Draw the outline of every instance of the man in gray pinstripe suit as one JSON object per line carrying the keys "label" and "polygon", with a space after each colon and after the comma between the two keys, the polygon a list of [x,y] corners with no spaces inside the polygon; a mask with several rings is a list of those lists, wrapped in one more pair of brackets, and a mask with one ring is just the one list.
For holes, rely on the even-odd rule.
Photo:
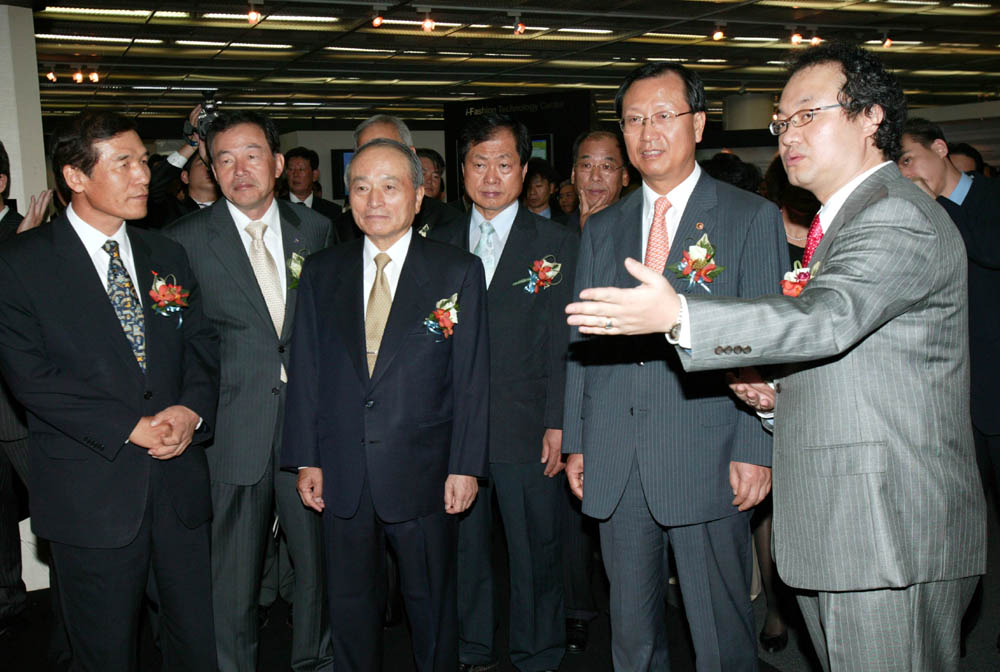
{"label": "man in gray pinstripe suit", "polygon": [[[748,511],[770,491],[771,442],[754,416],[736,405],[721,373],[686,374],[671,346],[660,336],[582,338],[576,333],[568,364],[563,451],[569,454],[566,470],[570,486],[583,500],[583,513],[599,519],[603,556],[611,586],[612,655],[617,672],[663,671],[669,669],[663,598],[667,580],[663,559],[668,546],[673,549],[699,671],[757,670],[757,648],[749,596],[752,558]],[[725,269],[702,283],[689,283],[689,276],[672,279],[679,290],[701,295],[753,297],[772,291],[789,264],[779,212],[770,202],[705,175],[695,162],[695,148],[704,127],[706,103],[702,82],[695,72],[674,64],[648,64],[629,74],[615,97],[628,155],[642,176],[642,188],[590,218],[583,232],[576,287],[634,284],[620,265],[625,258],[645,252],[646,264],[660,274],[689,258],[698,240],[710,241],[717,266]],[[658,225],[669,242],[669,252],[655,261]]]}
{"label": "man in gray pinstripe suit", "polygon": [[787,584],[800,589],[798,600],[824,670],[947,671],[958,667],[960,620],[985,565],[985,506],[974,457],[970,417],[966,277],[966,253],[961,237],[943,209],[906,178],[892,162],[899,154],[906,104],[899,85],[874,55],[853,46],[830,44],[803,52],[793,65],[772,128],[792,184],[811,190],[822,203],[806,252],[809,271],[802,294],[749,300],[679,297],[669,285],[631,260],[626,264],[642,285],[631,290],[601,289],[581,293],[585,302],[569,305],[570,322],[586,333],[664,333],[679,344],[683,366],[692,371],[751,365],[787,363],[771,394],[758,385],[743,395],[758,408],[774,403],[774,543],[778,571]]}
{"label": "man in gray pinstripe suit", "polygon": [[[274,198],[274,184],[284,165],[276,127],[267,117],[254,113],[235,112],[222,115],[209,128],[206,144],[211,165],[224,197],[208,207],[182,218],[164,233],[183,244],[202,287],[206,315],[219,332],[221,341],[221,384],[215,440],[206,452],[211,479],[212,507],[212,572],[219,668],[221,672],[243,672],[256,670],[258,640],[256,611],[267,537],[276,507],[295,571],[291,668],[297,672],[327,671],[332,667],[332,648],[324,614],[320,517],[302,506],[296,493],[296,474],[280,471],[277,458],[281,435],[289,341],[294,317],[297,275],[288,261],[325,248],[332,231],[330,221],[316,212]],[[254,268],[255,245],[266,269]],[[251,233],[261,223],[267,225]]]}

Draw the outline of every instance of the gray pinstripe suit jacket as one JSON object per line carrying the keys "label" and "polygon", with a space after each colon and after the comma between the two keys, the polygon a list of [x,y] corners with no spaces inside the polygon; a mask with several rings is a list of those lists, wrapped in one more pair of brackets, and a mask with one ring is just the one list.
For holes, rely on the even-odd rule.
{"label": "gray pinstripe suit jacket", "polygon": [[[614,511],[626,486],[634,459],[638,461],[644,492],[653,517],[662,525],[683,525],[719,519],[737,512],[728,478],[730,460],[770,466],[771,444],[755,417],[741,410],[731,396],[721,372],[686,374],[663,334],[638,337],[582,337],[574,328],[567,374],[563,452],[584,453],[586,477],[582,512],[597,518],[608,518]],[[713,295],[753,297],[774,291],[789,263],[779,211],[766,200],[718,181],[703,173],[690,197],[671,245],[667,266],[680,260],[684,251],[705,233],[716,250],[715,260],[726,269],[710,284]],[[589,219],[584,230],[576,279],[576,291],[593,286],[633,287],[636,283],[622,265],[627,255],[641,260],[642,189]],[[685,291],[689,282],[666,273],[678,291]],[[708,294],[696,285],[690,296]]]}
{"label": "gray pinstripe suit jacket", "polygon": [[[773,476],[775,552],[779,573],[790,586],[826,591],[849,591],[893,587],[981,574],[985,569],[985,505],[975,462],[970,422],[966,274],[966,254],[961,237],[942,208],[902,176],[894,164],[876,171],[853,192],[828,228],[811,264],[819,270],[800,297],[769,296],[755,301],[689,299],[692,348],[680,358],[687,370],[794,362],[781,379],[776,404]],[[729,353],[717,346],[743,344],[743,354]]]}
{"label": "gray pinstripe suit jacket", "polygon": [[[184,246],[201,287],[205,314],[220,334],[221,358],[220,394],[214,439],[206,452],[213,481],[244,486],[258,483],[272,459],[272,448],[280,437],[280,423],[285,384],[280,382],[280,365],[288,366],[288,344],[294,319],[297,290],[293,288],[291,275],[287,279],[286,305],[282,334],[277,336],[246,251],[224,199],[219,198],[212,206],[186,216],[163,232]],[[331,226],[329,220],[307,208],[298,207],[286,201],[277,200],[281,220],[284,259],[277,262],[288,273],[287,261],[294,252],[304,256],[327,247]]]}

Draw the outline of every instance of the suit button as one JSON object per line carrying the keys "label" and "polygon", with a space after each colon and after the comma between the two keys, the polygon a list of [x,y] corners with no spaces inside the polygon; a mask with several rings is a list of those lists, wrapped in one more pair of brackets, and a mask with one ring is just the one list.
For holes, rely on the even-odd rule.
{"label": "suit button", "polygon": [[743,353],[743,347],[738,345],[737,345],[733,347],[733,353],[738,355]]}
{"label": "suit button", "polygon": [[272,388],[271,393],[274,395],[278,395],[281,393],[280,392],[279,388],[275,387],[276,388]]}
{"label": "suit button", "polygon": [[732,354],[733,350],[732,346],[728,346],[728,345],[723,348],[723,352],[728,355],[728,354]]}
{"label": "suit button", "polygon": [[143,397],[146,401],[152,398],[153,394],[152,392],[148,390],[144,392]]}
{"label": "suit button", "polygon": [[743,348],[744,355],[745,354],[750,354],[751,352],[751,346],[747,345],[746,344]]}
{"label": "suit button", "polygon": [[724,350],[722,346],[716,346],[714,350],[714,354],[719,355],[723,354]]}
{"label": "suit button", "polygon": [[278,348],[278,352],[283,354],[286,351],[285,346],[281,345],[279,345]]}
{"label": "suit button", "polygon": [[781,392],[781,385],[780,381],[775,383],[775,392],[780,394]]}
{"label": "suit button", "polygon": [[639,363],[638,361],[638,366],[644,366],[645,364],[645,362],[641,361]]}
{"label": "suit button", "polygon": [[365,405],[364,403],[365,408],[370,409],[374,407],[375,405],[375,401],[370,399],[365,401]]}

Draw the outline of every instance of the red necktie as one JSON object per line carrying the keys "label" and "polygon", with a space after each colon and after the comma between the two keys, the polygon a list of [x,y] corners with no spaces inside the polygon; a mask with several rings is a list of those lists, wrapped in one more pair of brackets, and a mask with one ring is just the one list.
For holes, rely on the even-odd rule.
{"label": "red necktie", "polygon": [[824,234],[820,222],[818,213],[812,221],[807,237],[805,249],[803,256],[802,263],[803,267],[808,267],[812,257],[821,241]]}
{"label": "red necktie", "polygon": [[661,196],[654,202],[654,213],[647,243],[647,247],[644,260],[644,265],[658,273],[663,273],[669,251],[669,241],[666,226],[665,215],[671,204],[665,196]]}

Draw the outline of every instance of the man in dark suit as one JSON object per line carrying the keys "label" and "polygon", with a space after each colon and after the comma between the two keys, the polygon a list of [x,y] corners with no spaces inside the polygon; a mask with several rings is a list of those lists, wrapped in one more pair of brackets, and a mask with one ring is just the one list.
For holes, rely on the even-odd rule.
{"label": "man in dark suit", "polygon": [[[355,147],[357,148],[377,138],[392,139],[410,147],[412,151],[416,152],[410,130],[402,120],[390,115],[379,114],[369,118],[357,126],[354,131]],[[422,237],[435,228],[465,220],[464,216],[437,199],[425,199],[413,222],[413,228]],[[348,210],[334,223],[342,241],[362,236],[361,232]]]}
{"label": "man in dark suit", "polygon": [[319,517],[302,507],[295,491],[295,475],[279,471],[277,460],[283,410],[288,344],[294,317],[297,278],[302,259],[327,246],[331,222],[315,212],[274,198],[274,185],[284,166],[277,131],[271,119],[252,112],[220,115],[208,129],[206,144],[213,171],[224,198],[174,224],[166,233],[185,246],[204,289],[205,314],[219,331],[222,346],[221,383],[217,427],[209,455],[214,516],[212,532],[213,591],[220,671],[227,672],[254,670],[257,658],[257,603],[266,543],[276,508],[295,570],[293,609],[292,669],[305,671],[326,670],[332,665],[329,636],[323,622],[323,591]]}
{"label": "man in dark suit", "polygon": [[[749,596],[752,556],[748,511],[764,497],[770,488],[770,440],[755,417],[735,405],[722,374],[685,375],[671,346],[662,336],[584,339],[575,333],[568,373],[564,451],[570,453],[566,469],[571,486],[583,500],[583,513],[599,519],[603,554],[611,585],[612,652],[616,670],[658,670],[668,668],[663,596],[667,581],[662,554],[672,547],[699,670],[754,670],[758,667],[755,631]],[[589,218],[584,229],[576,287],[633,285],[621,264],[626,257],[642,258],[656,272],[674,278],[673,268],[700,259],[723,271],[709,276],[682,275],[673,281],[679,290],[698,295],[753,297],[775,291],[788,264],[780,214],[768,201],[712,179],[697,166],[694,154],[705,124],[706,99],[701,79],[692,70],[673,64],[649,64],[630,73],[615,96],[629,158],[642,177],[642,188]]]}
{"label": "man in dark suit", "polygon": [[[209,522],[212,513],[205,452],[201,444],[212,432],[218,391],[218,339],[203,313],[200,289],[182,248],[167,239],[122,225],[145,215],[148,183],[147,153],[131,121],[108,111],[75,116],[54,138],[52,163],[57,182],[72,192],[71,205],[50,225],[15,238],[0,249],[0,279],[9,290],[0,301],[0,370],[28,414],[32,527],[38,536],[50,540],[75,670],[136,670],[139,605],[151,573],[160,590],[164,626],[160,638],[167,669],[216,670],[210,587]],[[149,294],[164,280],[190,294],[158,309]]]}
{"label": "man in dark suit", "polygon": [[493,519],[490,501],[495,490],[506,535],[511,568],[510,645],[512,663],[521,671],[556,670],[564,654],[565,640],[561,554],[562,480],[554,477],[561,471],[562,410],[568,331],[564,328],[562,310],[569,299],[579,237],[573,230],[533,214],[518,202],[530,153],[530,138],[524,125],[506,116],[484,115],[471,120],[460,134],[459,149],[466,189],[476,207],[462,221],[430,230],[429,237],[445,241],[479,255],[486,270],[491,353],[490,428],[490,477],[479,498],[460,526],[459,563],[459,602],[462,670],[490,670],[499,663],[493,639],[496,628],[491,548]]}
{"label": "man in dark suit", "polygon": [[997,309],[997,297],[1000,292],[1000,227],[997,223],[1000,210],[1000,183],[977,173],[966,174],[951,163],[949,147],[939,126],[925,119],[914,118],[907,121],[902,138],[902,154],[897,162],[903,175],[915,182],[942,205],[955,223],[965,242],[968,259],[969,323],[971,372],[971,412],[978,464],[985,489],[1000,497],[1000,415],[997,408],[994,382],[1000,374],[1000,313]]}
{"label": "man in dark suit", "polygon": [[285,153],[285,173],[289,190],[288,199],[293,203],[301,203],[324,216],[332,222],[336,222],[342,212],[341,207],[335,203],[314,195],[313,186],[320,176],[319,165],[319,156],[315,151],[304,147],[296,147]]}
{"label": "man in dark suit", "polygon": [[282,464],[299,469],[298,488],[304,504],[323,513],[331,620],[337,669],[352,672],[381,671],[381,636],[385,594],[383,579],[386,541],[395,549],[400,565],[401,587],[410,623],[416,669],[422,672],[454,672],[458,662],[456,594],[457,518],[476,497],[477,480],[486,470],[489,378],[489,352],[483,266],[471,255],[414,234],[411,220],[422,205],[423,191],[420,162],[409,147],[391,140],[377,139],[360,147],[347,170],[351,210],[366,236],[310,258],[303,271],[298,322],[294,331]]}

